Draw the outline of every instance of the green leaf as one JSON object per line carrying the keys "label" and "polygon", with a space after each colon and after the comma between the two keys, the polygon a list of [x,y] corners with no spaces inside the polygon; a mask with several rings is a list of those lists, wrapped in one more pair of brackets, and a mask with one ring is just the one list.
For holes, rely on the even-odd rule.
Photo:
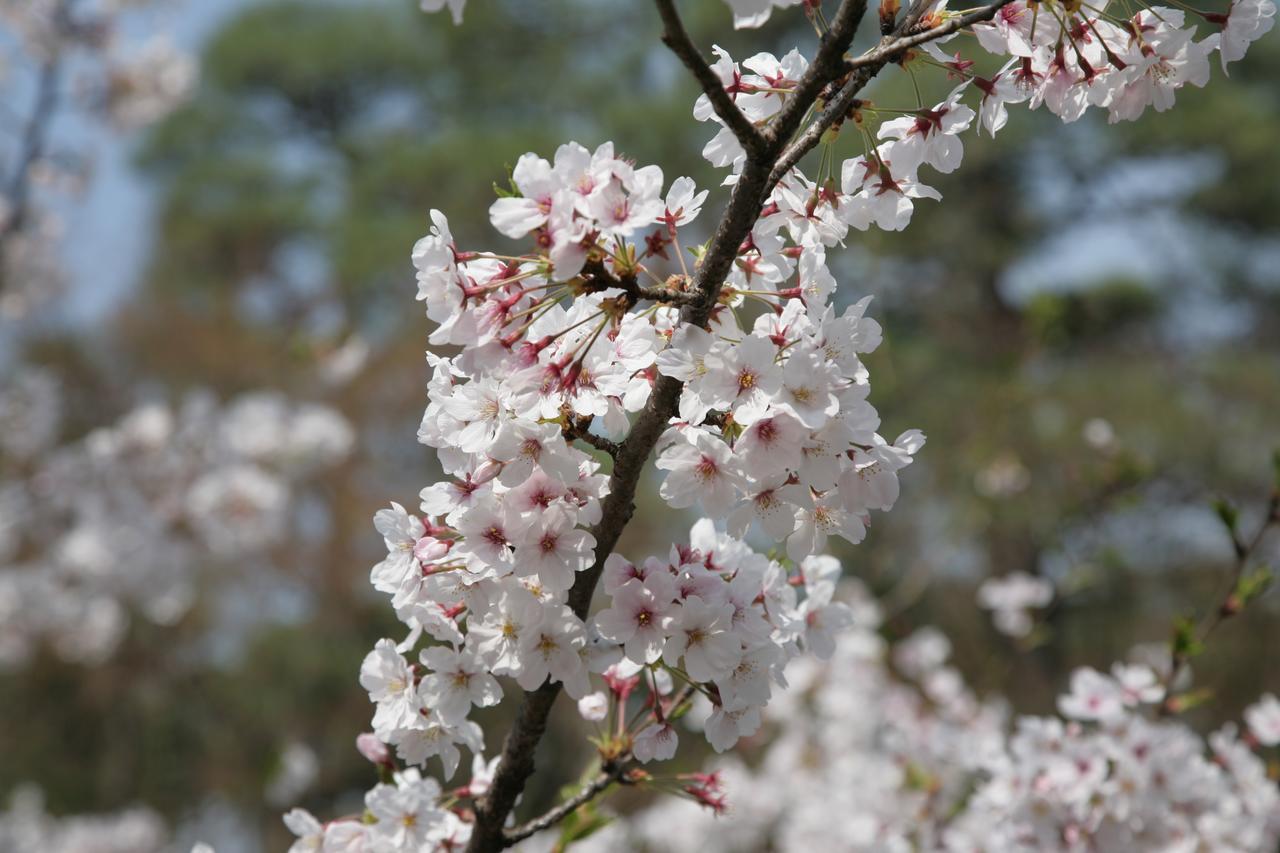
{"label": "green leaf", "polygon": [[1173,652],[1176,657],[1193,657],[1203,652],[1203,645],[1197,637],[1197,627],[1195,619],[1190,616],[1181,616],[1174,623]]}
{"label": "green leaf", "polygon": [[496,181],[492,184],[495,194],[500,198],[519,198],[523,195],[514,181],[513,169],[509,164],[505,164],[505,170],[507,174],[507,179],[508,187],[503,187]]}
{"label": "green leaf", "polygon": [[559,838],[554,848],[557,853],[568,850],[571,844],[585,839],[602,829],[613,821],[613,817],[602,813],[590,802],[580,807],[565,818],[563,822]]}
{"label": "green leaf", "polygon": [[1265,593],[1273,581],[1274,577],[1270,568],[1266,566],[1261,566],[1242,575],[1237,583],[1234,594],[1242,608],[1252,600]]}
{"label": "green leaf", "polygon": [[1213,505],[1217,514],[1233,538],[1236,534],[1238,522],[1238,511],[1229,501],[1220,498],[1214,500]]}
{"label": "green leaf", "polygon": [[1180,694],[1172,699],[1170,703],[1170,709],[1176,713],[1182,713],[1204,704],[1213,698],[1213,691],[1207,687]]}

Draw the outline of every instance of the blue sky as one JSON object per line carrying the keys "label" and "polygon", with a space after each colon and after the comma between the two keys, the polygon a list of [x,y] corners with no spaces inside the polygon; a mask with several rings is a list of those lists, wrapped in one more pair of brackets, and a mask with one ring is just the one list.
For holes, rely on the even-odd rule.
{"label": "blue sky", "polygon": [[[131,166],[132,139],[93,132],[93,178],[84,196],[76,198],[65,213],[65,255],[71,271],[72,298],[65,302],[65,319],[76,325],[90,325],[112,309],[137,281],[149,254],[155,200],[151,186]],[[181,48],[197,56],[204,43],[229,16],[255,0],[172,0],[133,22],[124,35],[140,39],[155,31],[167,33]]]}

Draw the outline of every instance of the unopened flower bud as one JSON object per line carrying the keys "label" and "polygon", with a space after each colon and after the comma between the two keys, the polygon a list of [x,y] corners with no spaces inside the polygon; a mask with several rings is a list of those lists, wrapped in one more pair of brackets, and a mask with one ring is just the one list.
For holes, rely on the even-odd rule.
{"label": "unopened flower bud", "polygon": [[584,720],[596,722],[604,719],[608,712],[608,700],[603,692],[598,691],[587,695],[578,701],[578,710]]}
{"label": "unopened flower bud", "polygon": [[496,477],[502,470],[503,464],[492,459],[488,459],[477,468],[474,476],[472,482],[478,485],[481,485],[490,481]]}
{"label": "unopened flower bud", "polygon": [[361,755],[375,765],[385,765],[390,763],[390,752],[387,746],[372,733],[361,733],[356,739],[356,746]]}
{"label": "unopened flower bud", "polygon": [[428,564],[438,561],[448,554],[452,544],[448,541],[442,541],[431,536],[425,536],[418,540],[414,547],[413,552],[418,561],[423,564]]}

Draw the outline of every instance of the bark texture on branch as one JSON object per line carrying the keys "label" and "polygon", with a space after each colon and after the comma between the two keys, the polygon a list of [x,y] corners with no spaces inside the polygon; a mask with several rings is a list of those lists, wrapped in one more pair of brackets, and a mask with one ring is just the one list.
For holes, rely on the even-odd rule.
{"label": "bark texture on branch", "polygon": [[716,113],[732,131],[749,155],[759,155],[765,144],[765,138],[748,118],[741,112],[687,32],[672,0],[654,0],[664,28],[662,41],[682,62],[699,83]]}
{"label": "bark texture on branch", "polygon": [[551,827],[562,821],[579,808],[604,792],[615,783],[626,783],[626,774],[629,768],[624,764],[618,763],[600,772],[574,795],[543,815],[506,831],[504,837],[508,845],[513,844]]}

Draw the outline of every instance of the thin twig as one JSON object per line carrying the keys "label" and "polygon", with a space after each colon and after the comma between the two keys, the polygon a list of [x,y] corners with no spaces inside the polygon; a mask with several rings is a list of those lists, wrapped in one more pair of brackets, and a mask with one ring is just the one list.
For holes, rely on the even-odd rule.
{"label": "thin twig", "polygon": [[765,139],[751,121],[741,112],[717,75],[707,62],[690,37],[672,0],[654,0],[664,27],[662,41],[682,62],[691,72],[704,91],[717,115],[731,130],[749,155],[759,154],[764,149]]}
{"label": "thin twig", "polygon": [[593,419],[590,415],[570,421],[570,425],[562,430],[564,436],[567,441],[579,439],[591,446],[606,453],[612,457],[616,457],[620,446],[618,443],[599,435],[594,434],[589,431]]}
{"label": "thin twig", "polygon": [[[1266,515],[1253,537],[1247,541],[1241,539],[1233,525],[1229,531],[1233,545],[1234,560],[1225,593],[1217,606],[1203,617],[1194,632],[1194,643],[1201,645],[1223,622],[1239,613],[1244,602],[1237,600],[1237,593],[1249,562],[1266,535],[1273,526],[1280,525],[1280,489],[1273,492],[1268,503]],[[1172,650],[1169,670],[1162,682],[1163,693],[1158,712],[1160,717],[1168,717],[1182,710],[1177,696],[1173,695],[1176,683],[1188,665],[1192,650],[1182,643],[1175,643]]]}
{"label": "thin twig", "polygon": [[911,47],[948,35],[966,26],[993,18],[997,11],[1013,0],[997,0],[997,2],[949,20],[928,30],[909,35],[900,34],[909,21],[904,20],[895,33],[883,39],[876,48],[856,58],[843,63],[842,68],[849,75],[835,97],[828,101],[821,113],[787,149],[777,162],[769,179],[770,190],[810,151],[817,145],[826,131],[846,116],[856,97],[871,79],[885,66]]}
{"label": "thin twig", "polygon": [[588,432],[583,432],[575,436],[595,448],[605,452],[612,456],[616,455],[619,447],[618,443],[598,435]]}
{"label": "thin twig", "polygon": [[642,285],[634,274],[614,275],[600,258],[591,258],[584,264],[581,274],[593,289],[604,290],[612,288],[623,290],[636,301],[643,299],[656,302],[681,306],[694,302],[699,297],[694,293],[667,287],[658,287]]}
{"label": "thin twig", "polygon": [[631,766],[626,760],[613,763],[605,768],[573,796],[536,818],[504,832],[503,837],[505,846],[511,846],[543,830],[550,828],[565,819],[579,808],[603,793],[615,783],[628,784],[627,775]]}
{"label": "thin twig", "polygon": [[652,301],[680,306],[692,303],[698,298],[696,294],[666,287],[653,287],[641,285],[637,283],[635,287],[635,292],[640,298]]}
{"label": "thin twig", "polygon": [[[852,70],[869,65],[881,65],[896,58],[901,53],[911,48],[953,33],[965,27],[992,19],[998,11],[1013,0],[996,0],[998,1],[964,14],[950,18],[935,27],[915,33],[903,35],[903,28],[899,27],[897,36],[885,40],[874,49],[865,54],[845,63],[846,70]],[[909,27],[914,23],[907,19],[903,23]]]}

